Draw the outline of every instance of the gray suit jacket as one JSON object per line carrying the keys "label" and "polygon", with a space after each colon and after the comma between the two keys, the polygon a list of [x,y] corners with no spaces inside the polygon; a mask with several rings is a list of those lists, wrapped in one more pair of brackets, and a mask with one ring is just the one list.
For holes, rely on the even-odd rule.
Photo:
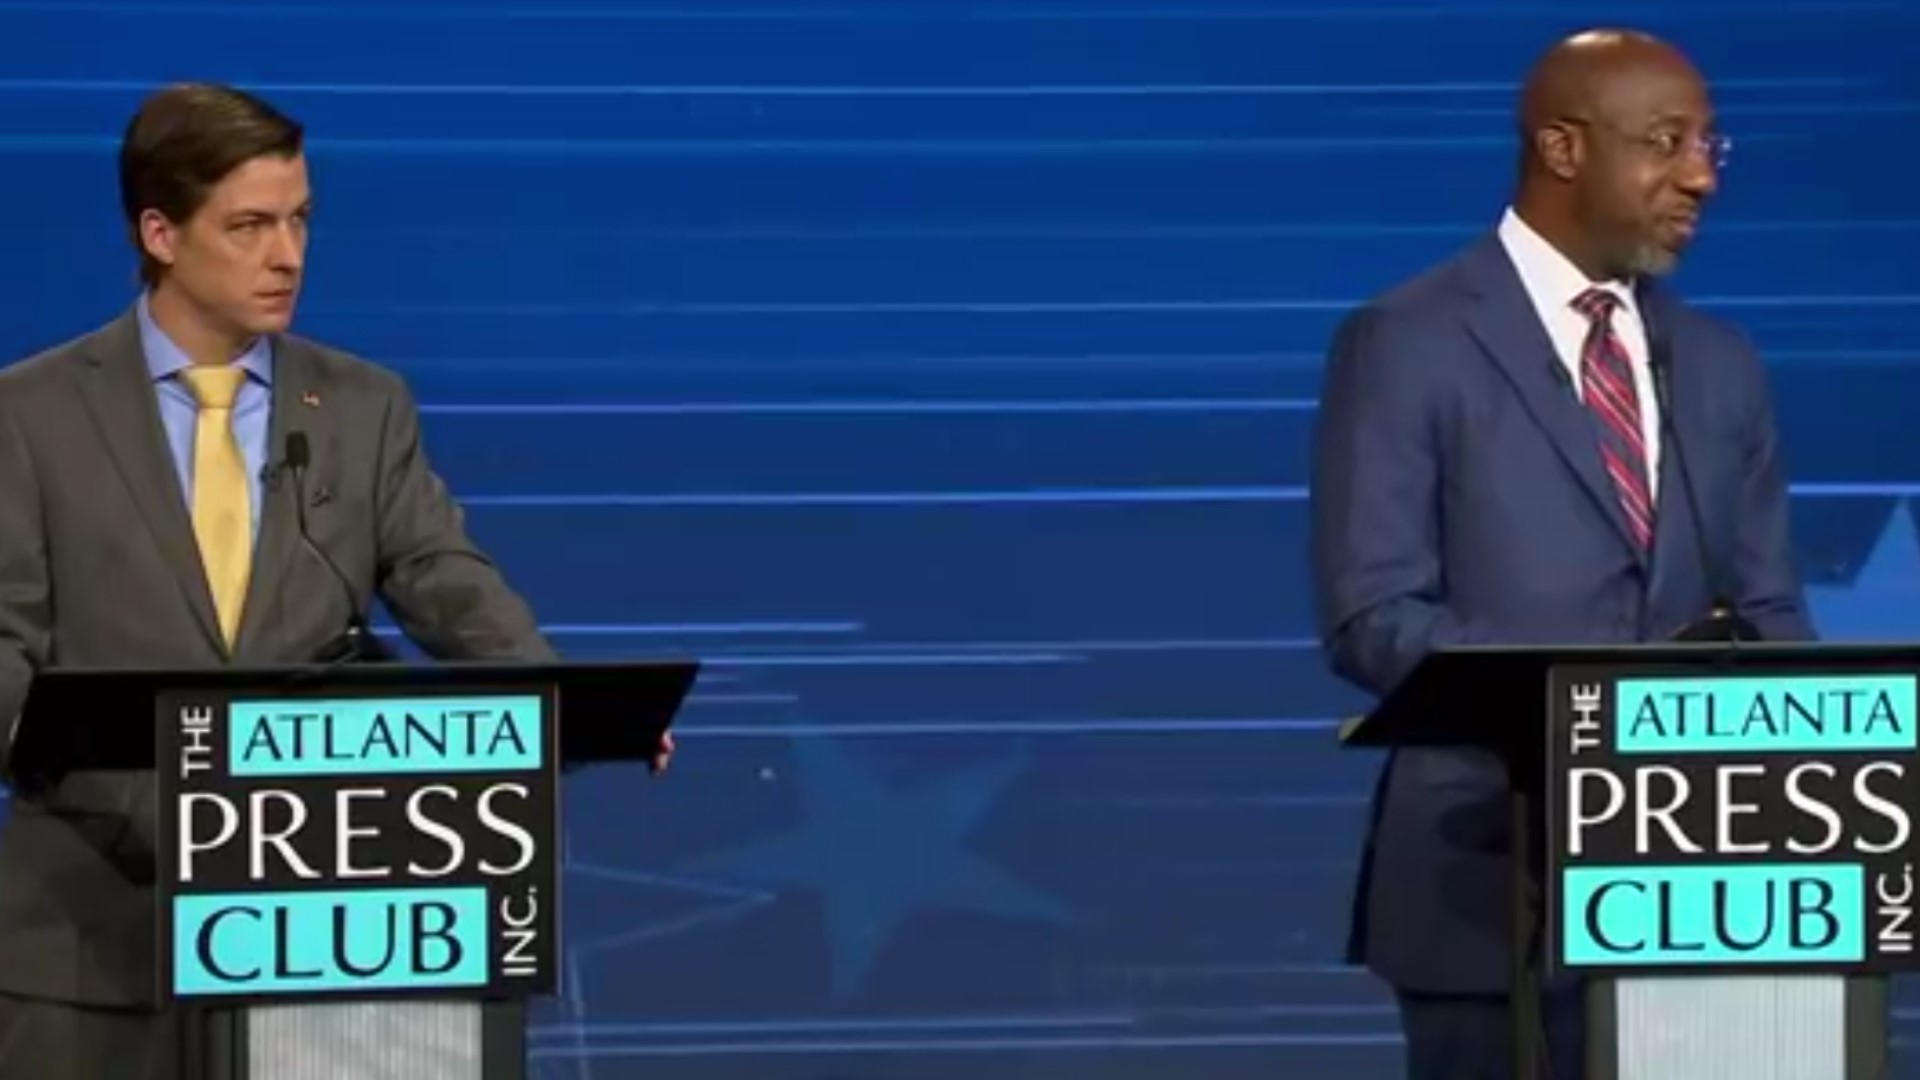
{"label": "gray suit jacket", "polygon": [[[0,719],[18,715],[35,671],[57,666],[189,668],[305,661],[345,626],[351,612],[341,584],[298,541],[292,484],[265,485],[253,576],[236,644],[230,652],[222,641],[191,528],[188,506],[166,448],[155,394],[131,311],[101,330],[0,371]],[[547,659],[553,656],[530,611],[465,533],[462,515],[422,450],[416,405],[399,377],[370,363],[287,335],[277,341],[269,458],[277,461],[289,431],[305,431],[312,450],[306,481],[308,531],[351,580],[363,612],[377,593],[412,640],[439,659]],[[0,839],[0,990],[41,998],[104,1005],[147,1005],[154,999],[154,787],[152,774],[74,773],[46,783],[15,776],[2,749],[0,767],[15,789],[14,807]]]}

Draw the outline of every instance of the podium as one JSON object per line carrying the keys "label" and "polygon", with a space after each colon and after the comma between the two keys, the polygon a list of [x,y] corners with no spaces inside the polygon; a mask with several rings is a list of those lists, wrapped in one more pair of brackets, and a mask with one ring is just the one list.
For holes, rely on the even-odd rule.
{"label": "podium", "polygon": [[58,669],[37,676],[13,746],[15,769],[33,776],[94,769],[152,775],[157,919],[156,994],[181,1016],[182,1075],[209,1080],[522,1080],[527,1076],[526,1001],[555,992],[561,960],[560,778],[585,766],[651,760],[694,680],[696,663],[388,664],[384,663],[192,670]]}
{"label": "podium", "polygon": [[1887,974],[1915,969],[1914,862],[1920,848],[1912,817],[1920,807],[1920,647],[1715,642],[1573,647],[1464,647],[1434,652],[1370,713],[1342,725],[1342,746],[1404,750],[1478,750],[1506,763],[1514,840],[1512,954],[1514,1076],[1542,1076],[1541,1028],[1532,993],[1539,970],[1582,976],[1587,1020],[1587,1080],[1879,1080],[1888,1070]]}

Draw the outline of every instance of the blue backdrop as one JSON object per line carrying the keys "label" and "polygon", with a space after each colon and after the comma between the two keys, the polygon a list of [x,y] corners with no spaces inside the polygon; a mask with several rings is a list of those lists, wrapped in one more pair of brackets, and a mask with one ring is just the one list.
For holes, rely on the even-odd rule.
{"label": "blue backdrop", "polygon": [[1628,21],[1675,37],[1714,80],[1734,156],[1682,287],[1757,335],[1775,378],[1794,482],[1798,554],[1831,637],[1920,636],[1920,548],[1908,499],[1920,486],[1915,340],[1920,9],[1911,3],[1179,0],[661,0],[0,1],[0,191],[10,256],[0,263],[0,353],[17,358],[108,320],[132,297],[111,155],[140,95],[176,77],[235,81],[262,91],[309,124],[319,209],[301,330],[399,368],[420,390],[434,460],[471,508],[471,522],[576,657],[699,653],[711,666],[684,718],[684,753],[664,783],[633,772],[582,778],[568,796],[569,992],[543,1011],[534,1042],[543,1077],[824,1080],[1391,1076],[1399,1058],[1393,1017],[1372,981],[1335,963],[1371,760],[1335,753],[1330,721],[1363,703],[1328,677],[1312,641],[1302,524],[1307,438],[1328,330],[1349,306],[1463,245],[1494,221],[1512,172],[1509,106],[1521,71],[1553,37],[1588,23]]}

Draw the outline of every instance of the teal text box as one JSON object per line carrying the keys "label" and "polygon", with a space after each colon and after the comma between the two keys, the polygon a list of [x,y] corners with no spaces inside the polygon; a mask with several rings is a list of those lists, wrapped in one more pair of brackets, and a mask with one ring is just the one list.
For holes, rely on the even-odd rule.
{"label": "teal text box", "polygon": [[308,700],[233,701],[229,709],[229,772],[236,777],[324,776],[537,770],[543,764],[543,700],[530,694],[463,697],[418,696]]}
{"label": "teal text box", "polygon": [[1579,866],[1562,871],[1561,955],[1564,966],[1633,965],[1638,966],[1781,963],[1842,963],[1863,961],[1867,942],[1864,869],[1858,864],[1718,864],[1687,866]]}
{"label": "teal text box", "polygon": [[174,993],[184,996],[247,995],[484,986],[491,966],[487,891],[479,886],[436,889],[365,889],[305,892],[204,894],[175,897],[173,911]]}
{"label": "teal text box", "polygon": [[1618,753],[1718,752],[1723,753],[1912,750],[1916,748],[1916,678],[1909,676],[1824,676],[1622,679],[1615,685],[1614,742]]}

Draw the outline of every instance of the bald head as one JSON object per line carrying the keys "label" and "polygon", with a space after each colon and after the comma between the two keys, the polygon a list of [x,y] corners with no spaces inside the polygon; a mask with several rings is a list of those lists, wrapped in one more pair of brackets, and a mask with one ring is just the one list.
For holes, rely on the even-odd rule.
{"label": "bald head", "polygon": [[1591,30],[1575,34],[1555,44],[1536,63],[1523,88],[1520,107],[1521,131],[1529,138],[1544,126],[1572,117],[1604,116],[1635,83],[1648,77],[1704,82],[1690,61],[1675,47],[1651,35],[1631,30]]}
{"label": "bald head", "polygon": [[1677,48],[1651,35],[1631,30],[1596,28],[1558,41],[1536,62],[1524,84],[1519,105],[1521,183],[1514,204],[1526,220],[1597,280],[1663,273],[1672,268],[1691,237],[1701,204],[1714,191],[1721,142],[1715,133],[1713,112],[1702,75]]}

